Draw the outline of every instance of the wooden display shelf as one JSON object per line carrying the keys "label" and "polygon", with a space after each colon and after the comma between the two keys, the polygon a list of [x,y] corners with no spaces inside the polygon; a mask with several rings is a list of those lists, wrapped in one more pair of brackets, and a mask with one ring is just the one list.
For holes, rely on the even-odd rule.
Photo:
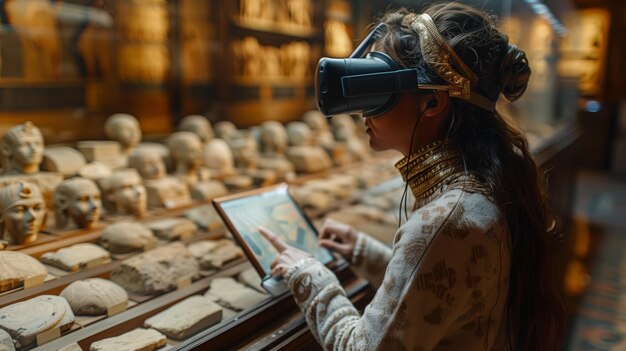
{"label": "wooden display shelf", "polygon": [[271,21],[262,21],[260,20],[256,21],[240,19],[238,15],[232,18],[232,23],[236,26],[243,29],[281,35],[294,38],[309,39],[317,36],[321,33],[316,27],[305,27],[287,23],[279,23]]}

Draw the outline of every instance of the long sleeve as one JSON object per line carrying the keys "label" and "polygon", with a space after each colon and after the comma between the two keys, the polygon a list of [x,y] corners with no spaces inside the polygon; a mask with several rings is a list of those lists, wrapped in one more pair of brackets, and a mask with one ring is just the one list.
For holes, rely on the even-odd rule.
{"label": "long sleeve", "polygon": [[315,336],[326,350],[405,350],[459,349],[470,350],[483,350],[492,345],[497,333],[506,294],[506,278],[500,273],[507,270],[508,259],[502,259],[502,227],[498,221],[498,214],[491,202],[481,195],[472,195],[473,201],[465,199],[462,191],[454,191],[415,212],[396,234],[392,256],[387,267],[382,284],[361,317],[347,297],[333,273],[316,261],[296,267],[289,274],[288,283]]}
{"label": "long sleeve", "polygon": [[392,256],[392,249],[381,242],[364,233],[359,233],[353,254],[351,267],[356,274],[369,281],[372,286],[379,288],[383,280],[386,268],[390,261]]}

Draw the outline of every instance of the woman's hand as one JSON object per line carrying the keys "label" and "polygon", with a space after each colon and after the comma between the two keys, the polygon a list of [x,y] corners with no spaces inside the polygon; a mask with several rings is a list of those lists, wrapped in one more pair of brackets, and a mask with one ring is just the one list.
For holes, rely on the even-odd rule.
{"label": "woman's hand", "polygon": [[279,256],[274,259],[270,265],[271,271],[270,276],[285,275],[290,267],[294,265],[303,259],[313,257],[308,253],[290,246],[282,239],[264,227],[258,227],[259,232],[266,238],[279,253]]}
{"label": "woman's hand", "polygon": [[323,247],[340,254],[347,260],[351,260],[354,249],[355,248],[358,236],[358,232],[348,224],[342,223],[331,219],[327,219],[324,224],[321,231],[320,236],[319,244]]}

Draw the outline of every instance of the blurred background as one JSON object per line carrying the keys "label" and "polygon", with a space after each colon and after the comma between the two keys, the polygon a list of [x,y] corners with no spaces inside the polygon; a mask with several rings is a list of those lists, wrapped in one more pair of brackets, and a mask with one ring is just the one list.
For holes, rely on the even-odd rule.
{"label": "blurred background", "polygon": [[[16,125],[30,121],[41,129],[47,145],[74,145],[77,141],[105,139],[104,122],[112,113],[129,113],[139,120],[144,140],[161,141],[175,129],[182,118],[193,113],[206,116],[210,122],[231,121],[239,128],[248,128],[272,119],[284,123],[300,120],[305,112],[315,108],[313,73],[319,57],[347,57],[365,34],[374,17],[389,7],[403,6],[418,10],[428,1],[320,0],[249,0],[227,1],[201,0],[0,0],[0,135]],[[517,103],[500,105],[498,109],[514,117],[525,130],[538,164],[548,178],[550,201],[566,236],[560,261],[562,286],[570,307],[571,319],[567,350],[626,350],[626,261],[623,254],[626,243],[626,1],[613,0],[461,0],[498,15],[502,30],[528,55],[533,73],[527,92]]]}

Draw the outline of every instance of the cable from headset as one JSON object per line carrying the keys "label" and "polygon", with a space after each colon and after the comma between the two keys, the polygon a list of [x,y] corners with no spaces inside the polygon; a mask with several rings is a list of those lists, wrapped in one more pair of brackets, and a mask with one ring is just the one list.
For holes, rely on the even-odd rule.
{"label": "cable from headset", "polygon": [[422,110],[415,122],[413,130],[409,147],[407,165],[404,176],[405,181],[405,185],[403,193],[400,202],[398,212],[398,227],[400,227],[402,222],[401,219],[403,205],[403,201],[404,203],[405,220],[408,220],[408,213],[406,208],[408,199],[407,193],[408,189],[409,181],[408,177],[409,169],[408,165],[410,164],[412,153],[412,148],[416,130],[419,123],[422,117],[428,108],[433,106],[430,103],[427,107]]}

